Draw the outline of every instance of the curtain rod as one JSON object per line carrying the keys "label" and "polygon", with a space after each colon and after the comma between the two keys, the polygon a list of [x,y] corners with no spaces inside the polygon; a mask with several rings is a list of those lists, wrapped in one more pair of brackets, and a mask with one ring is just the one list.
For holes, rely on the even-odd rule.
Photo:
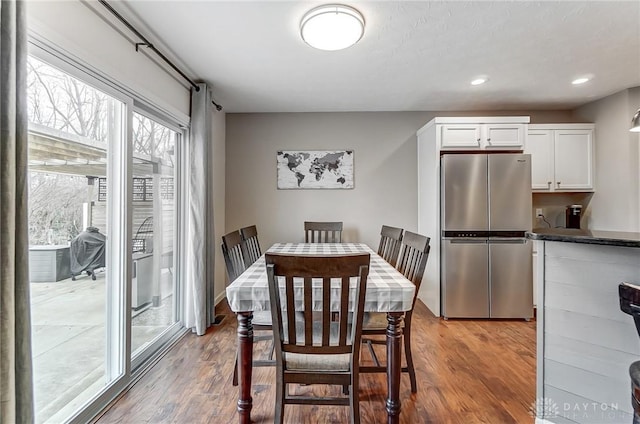
{"label": "curtain rod", "polygon": [[[102,5],[122,23],[139,38],[143,41],[135,44],[136,51],[139,51],[139,46],[145,46],[150,49],[190,84],[196,91],[200,90],[197,84],[192,80],[162,53],[144,36],[105,0],[98,0]],[[216,110],[222,110],[222,106],[212,100],[212,104],[216,105]]]}

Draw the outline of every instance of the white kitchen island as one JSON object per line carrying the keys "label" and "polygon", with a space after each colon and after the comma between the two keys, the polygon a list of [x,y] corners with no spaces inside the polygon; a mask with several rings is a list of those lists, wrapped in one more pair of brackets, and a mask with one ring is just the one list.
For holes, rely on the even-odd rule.
{"label": "white kitchen island", "polygon": [[632,317],[622,312],[619,307],[618,286],[622,281],[640,284],[640,233],[627,233],[558,229],[549,229],[530,232],[527,237],[539,241],[537,269],[537,382],[536,423],[632,423],[633,415],[628,367],[631,363],[640,359],[640,341]]}

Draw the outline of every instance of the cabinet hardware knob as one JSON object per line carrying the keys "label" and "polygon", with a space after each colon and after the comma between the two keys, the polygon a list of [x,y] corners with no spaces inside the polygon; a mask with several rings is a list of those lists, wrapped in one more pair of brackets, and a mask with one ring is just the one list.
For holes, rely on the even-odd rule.
{"label": "cabinet hardware knob", "polygon": [[549,186],[553,183],[550,181],[548,181],[547,184]]}
{"label": "cabinet hardware knob", "polygon": [[481,140],[481,138],[478,138],[477,141],[480,142]]}
{"label": "cabinet hardware knob", "polygon": [[491,138],[487,138],[487,142],[490,142],[491,140]]}
{"label": "cabinet hardware knob", "polygon": [[559,181],[556,183],[558,187],[559,185],[560,187],[561,182]]}

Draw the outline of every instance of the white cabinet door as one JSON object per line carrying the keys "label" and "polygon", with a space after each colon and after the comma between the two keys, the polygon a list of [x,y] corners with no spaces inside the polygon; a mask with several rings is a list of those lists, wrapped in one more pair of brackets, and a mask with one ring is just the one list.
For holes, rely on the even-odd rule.
{"label": "white cabinet door", "polygon": [[554,149],[555,161],[555,191],[588,190],[593,190],[593,130],[587,129],[583,130],[575,129],[569,130],[555,130],[555,137]]}
{"label": "white cabinet door", "polygon": [[483,147],[490,149],[495,148],[503,149],[507,148],[512,149],[522,149],[524,142],[524,133],[525,125],[521,124],[484,124]]}
{"label": "white cabinet door", "polygon": [[551,130],[529,130],[524,152],[532,155],[531,156],[532,190],[549,191],[553,190],[554,174],[554,132]]}
{"label": "white cabinet door", "polygon": [[480,148],[481,144],[481,126],[476,124],[450,124],[446,125],[441,125],[440,131],[441,141],[441,148]]}

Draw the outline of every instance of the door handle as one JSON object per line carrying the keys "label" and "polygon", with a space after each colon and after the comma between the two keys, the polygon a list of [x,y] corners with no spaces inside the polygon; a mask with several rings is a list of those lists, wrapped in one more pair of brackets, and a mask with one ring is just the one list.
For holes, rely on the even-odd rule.
{"label": "door handle", "polygon": [[526,244],[528,240],[517,238],[519,239],[501,238],[491,238],[493,239],[489,239],[489,243],[492,244]]}
{"label": "door handle", "polygon": [[453,244],[486,244],[488,240],[484,239],[450,239],[446,241],[450,241]]}

